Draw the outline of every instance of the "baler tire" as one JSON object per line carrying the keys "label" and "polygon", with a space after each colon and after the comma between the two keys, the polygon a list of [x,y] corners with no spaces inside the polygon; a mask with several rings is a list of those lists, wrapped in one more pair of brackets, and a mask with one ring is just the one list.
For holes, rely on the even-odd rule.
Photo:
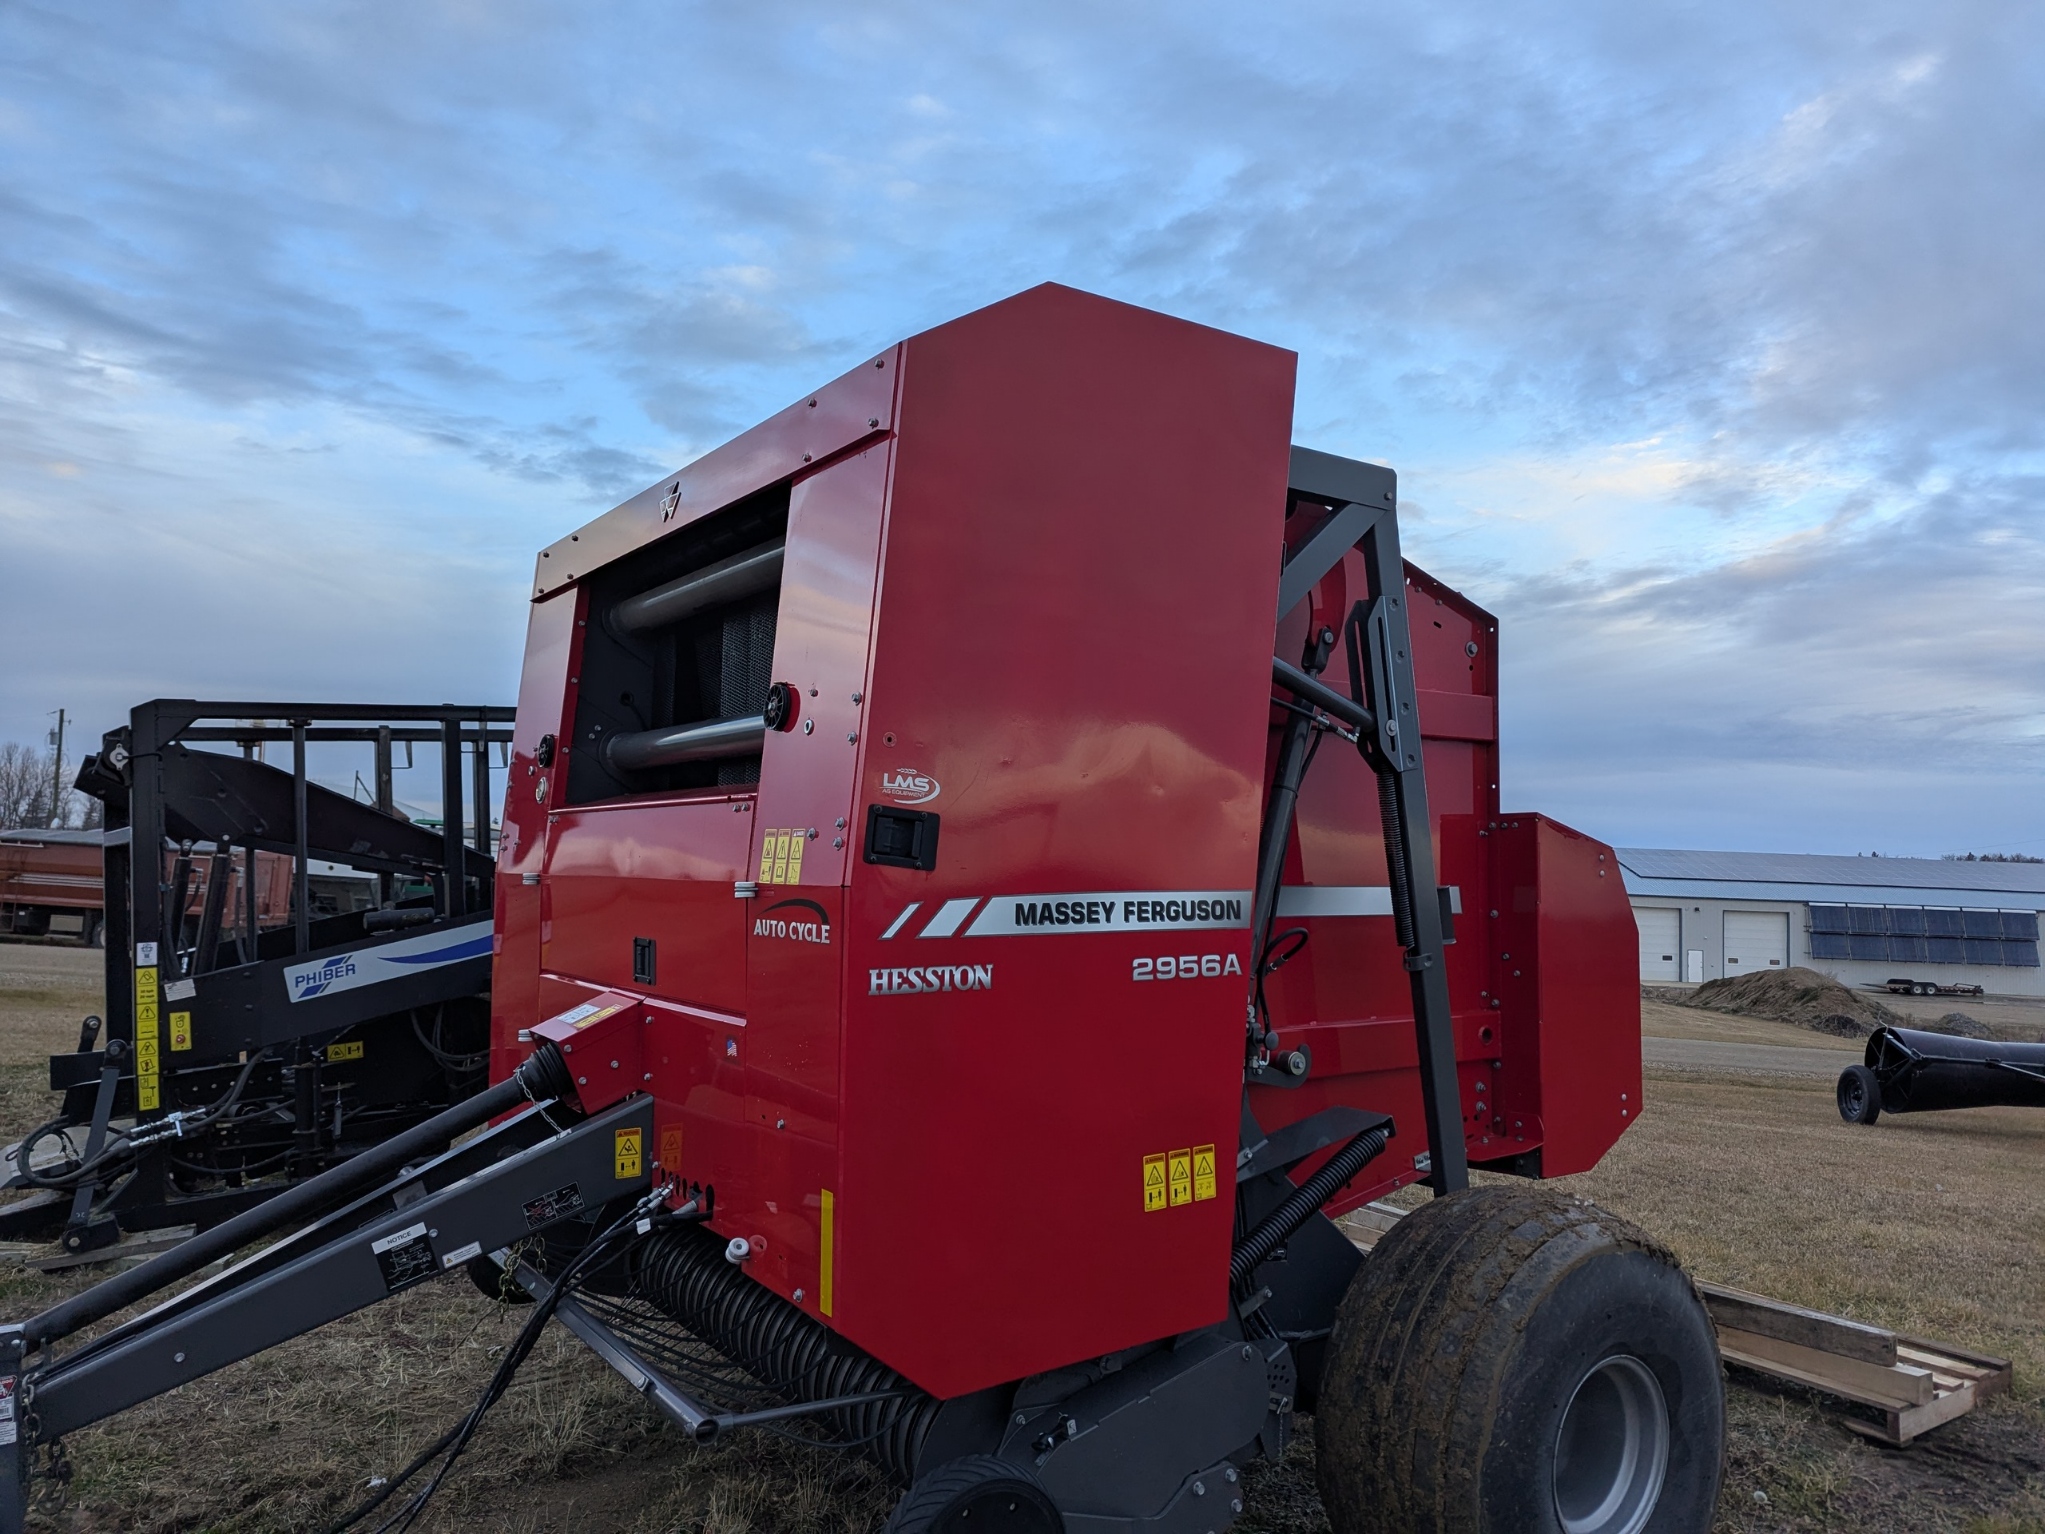
{"label": "baler tire", "polygon": [[980,1454],[953,1459],[919,1476],[902,1498],[884,1527],[883,1534],[1064,1534],[1063,1515],[1028,1470],[992,1455]]}
{"label": "baler tire", "polygon": [[1837,1107],[1843,1120],[1849,1124],[1871,1125],[1878,1121],[1881,1111],[1881,1089],[1879,1079],[1873,1070],[1864,1064],[1854,1064],[1844,1070],[1838,1080],[1836,1088]]}
{"label": "baler tire", "polygon": [[[1713,1328],[1697,1291],[1670,1252],[1634,1226],[1558,1192],[1487,1186],[1434,1200],[1399,1221],[1365,1258],[1337,1311],[1315,1417],[1319,1487],[1334,1534],[1702,1534],[1712,1525],[1725,1456],[1723,1372]],[[1600,1467],[1563,1447],[1609,1442],[1615,1420],[1630,1448],[1614,1462],[1606,1492],[1598,1493]]]}

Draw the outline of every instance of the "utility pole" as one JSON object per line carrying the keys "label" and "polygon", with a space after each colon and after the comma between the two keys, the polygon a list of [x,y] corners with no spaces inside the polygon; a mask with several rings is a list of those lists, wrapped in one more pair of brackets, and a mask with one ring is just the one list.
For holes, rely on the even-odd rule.
{"label": "utility pole", "polygon": [[61,708],[56,711],[57,725],[48,738],[54,749],[52,796],[48,819],[48,828],[56,828],[59,823],[63,783],[62,770],[66,711]]}

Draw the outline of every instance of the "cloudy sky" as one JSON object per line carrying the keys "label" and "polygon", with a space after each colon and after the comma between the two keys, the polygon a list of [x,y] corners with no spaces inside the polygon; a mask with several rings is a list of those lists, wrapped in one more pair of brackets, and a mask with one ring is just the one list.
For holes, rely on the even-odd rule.
{"label": "cloudy sky", "polygon": [[614,4],[10,4],[0,7],[0,738],[36,739],[61,704],[95,735],[149,695],[511,700],[523,630],[522,589],[537,547],[899,336],[1050,278],[1252,335],[1302,354],[1296,439],[1398,468],[1412,556],[1502,615],[1506,797],[1621,844],[1906,853],[2045,849],[2045,11],[2019,3],[1409,4]]}

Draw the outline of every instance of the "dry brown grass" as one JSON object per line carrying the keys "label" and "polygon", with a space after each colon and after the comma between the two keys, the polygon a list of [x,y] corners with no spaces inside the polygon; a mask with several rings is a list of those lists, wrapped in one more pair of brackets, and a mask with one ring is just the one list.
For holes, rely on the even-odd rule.
{"label": "dry brown grass", "polygon": [[1848,1061],[1864,1054],[1864,1043],[1769,1019],[1726,1014],[1648,999],[1642,1002],[1642,1032],[1648,1036],[1807,1048],[1831,1048],[1841,1051]]}
{"label": "dry brown grass", "polygon": [[[1938,1430],[1904,1454],[1875,1448],[1846,1431],[1831,1406],[1747,1378],[1729,1393],[1730,1456],[1718,1534],[1879,1529],[1900,1534],[2045,1534],[2045,1185],[2045,1113],[2009,1110],[1885,1120],[1870,1130],[1839,1122],[1827,1083],[1683,1074],[1651,1077],[1642,1120],[1597,1170],[1565,1184],[1650,1228],[1702,1276],[2015,1358],[2017,1397]],[[475,1397],[522,1320],[454,1279],[429,1284],[87,1431],[67,1443],[76,1479],[37,1516],[42,1531],[316,1529],[451,1424]],[[424,1526],[438,1530],[617,1530],[635,1534],[861,1534],[884,1519],[892,1494],[861,1462],[754,1435],[708,1451],[686,1447],[608,1371],[556,1327],[501,1403]],[[74,1040],[77,1014],[94,1006],[94,956],[0,948],[0,1130],[18,1130],[49,1112],[41,1056]],[[1284,1461],[1252,1470],[1246,1530],[1298,1534],[1326,1530],[1314,1488],[1310,1422]],[[1649,1004],[1648,1030],[1677,1036],[1822,1046],[1826,1037],[1783,1024]],[[0,1269],[0,1314],[20,1315],[91,1279],[57,1278]]]}

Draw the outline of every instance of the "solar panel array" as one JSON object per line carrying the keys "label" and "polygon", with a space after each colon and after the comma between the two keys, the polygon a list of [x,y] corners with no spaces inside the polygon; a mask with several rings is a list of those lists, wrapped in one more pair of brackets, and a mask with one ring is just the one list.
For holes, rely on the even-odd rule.
{"label": "solar panel array", "polygon": [[1847,959],[1902,963],[1937,963],[2035,967],[2040,966],[2038,912],[1901,906],[1811,904],[1809,932],[1813,959]]}

